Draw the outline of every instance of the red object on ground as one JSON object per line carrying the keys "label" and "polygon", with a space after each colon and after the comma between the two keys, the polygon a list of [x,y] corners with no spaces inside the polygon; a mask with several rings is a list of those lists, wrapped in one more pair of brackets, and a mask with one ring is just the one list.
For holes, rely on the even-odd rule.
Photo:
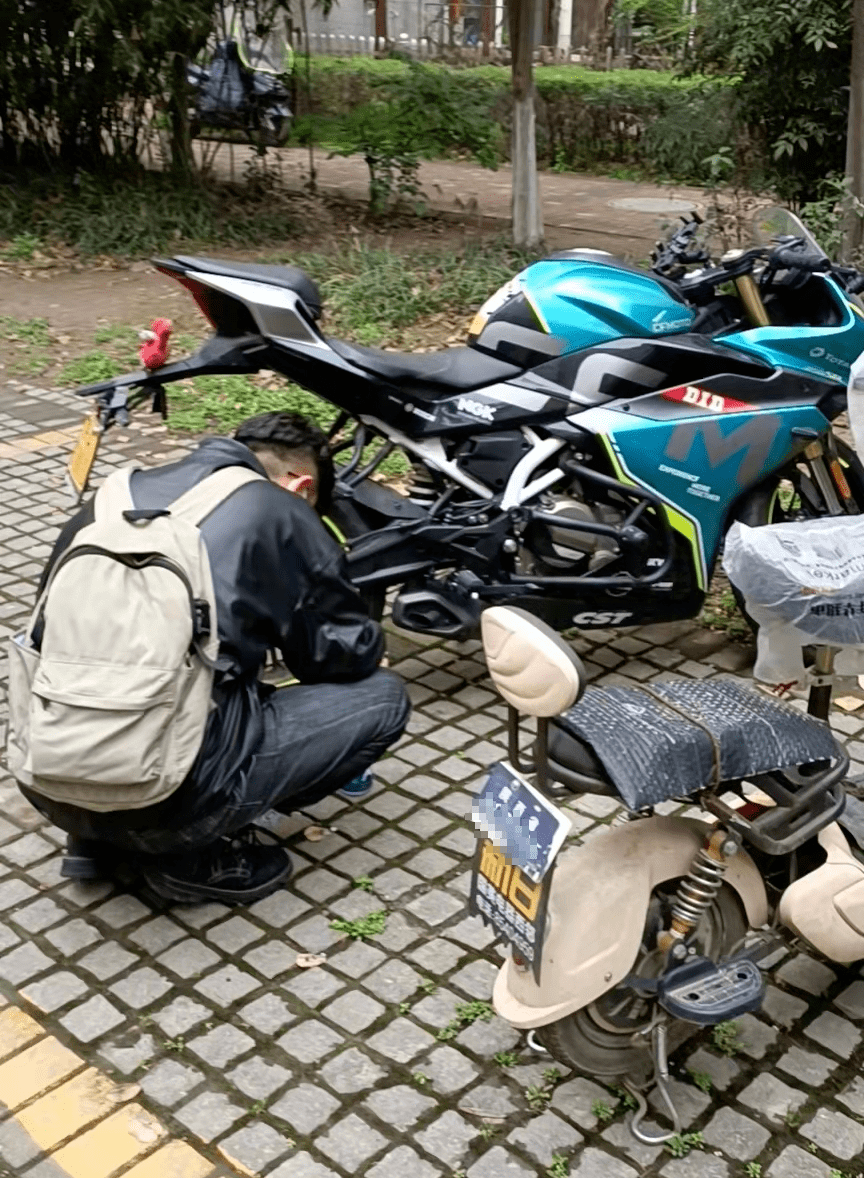
{"label": "red object on ground", "polygon": [[144,342],[139,349],[139,356],[144,367],[151,371],[159,368],[167,362],[169,355],[169,339],[172,329],[172,321],[165,319],[158,319],[152,322],[152,331],[155,337]]}

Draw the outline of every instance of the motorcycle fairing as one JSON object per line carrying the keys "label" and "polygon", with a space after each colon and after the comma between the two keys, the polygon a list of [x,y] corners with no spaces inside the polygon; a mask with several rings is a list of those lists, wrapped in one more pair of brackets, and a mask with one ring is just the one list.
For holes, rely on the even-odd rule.
{"label": "motorcycle fairing", "polygon": [[[652,890],[661,883],[686,875],[710,827],[696,820],[653,816],[619,827],[608,828],[583,845],[560,854],[552,881],[548,910],[549,930],[544,943],[539,985],[530,970],[519,970],[509,957],[498,973],[493,990],[493,1003],[498,1014],[517,1029],[530,1029],[556,1021],[595,1001],[628,976],[639,954]],[[737,892],[750,926],[759,927],[769,919],[767,898],[760,872],[746,851],[741,850],[730,862],[724,880]]]}
{"label": "motorcycle fairing", "polygon": [[841,963],[850,963],[864,958],[864,866],[852,853],[845,835],[837,823],[832,823],[818,833],[818,841],[826,853],[826,863],[792,883],[780,899],[779,914],[782,922],[831,960]]}
{"label": "motorcycle fairing", "polygon": [[773,366],[815,376],[820,379],[845,385],[848,380],[850,365],[864,349],[864,322],[859,311],[845,297],[832,279],[823,275],[813,275],[809,282],[824,284],[824,291],[836,312],[836,324],[825,324],[759,327],[716,337],[715,344],[750,354]]}
{"label": "motorcycle fairing", "polygon": [[[574,423],[601,436],[618,477],[652,491],[668,505],[670,523],[691,542],[702,589],[706,588],[732,501],[727,489],[734,486],[739,496],[803,449],[810,437],[824,432],[830,424],[815,405],[774,405],[768,413],[764,408],[725,416],[697,411],[667,420],[653,420],[628,410],[632,407],[594,408],[572,418]],[[800,431],[815,431],[807,437],[794,434]]]}

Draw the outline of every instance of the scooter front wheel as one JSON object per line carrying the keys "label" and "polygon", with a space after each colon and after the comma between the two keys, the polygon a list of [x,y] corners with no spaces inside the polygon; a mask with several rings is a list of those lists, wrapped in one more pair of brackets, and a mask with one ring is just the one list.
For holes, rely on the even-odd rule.
{"label": "scooter front wheel", "polygon": [[[556,1059],[579,1072],[606,1079],[627,1076],[638,1082],[648,1078],[653,1068],[648,1031],[656,1010],[653,1000],[640,997],[629,987],[619,984],[594,1002],[557,1021],[537,1029],[536,1034],[541,1043]],[[742,940],[747,930],[747,922],[738,897],[731,887],[723,885],[699,925],[693,944],[699,953],[715,961],[730,954]],[[656,977],[662,967],[662,956],[654,947],[658,932],[665,926],[670,900],[674,896],[679,880],[666,882],[652,894],[642,947],[631,972],[645,978]],[[694,1024],[676,1020],[669,1025],[668,1050],[675,1050],[700,1029]]]}

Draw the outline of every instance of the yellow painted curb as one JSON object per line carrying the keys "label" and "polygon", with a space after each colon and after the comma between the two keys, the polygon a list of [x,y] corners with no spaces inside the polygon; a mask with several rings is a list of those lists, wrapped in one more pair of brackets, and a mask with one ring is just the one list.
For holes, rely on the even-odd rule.
{"label": "yellow painted curb", "polygon": [[135,1100],[140,1088],[135,1084],[117,1084],[50,1035],[31,1016],[12,1004],[0,1010],[0,1103],[13,1113],[10,1119],[38,1150],[48,1155],[60,1174],[75,1178],[207,1178],[216,1170],[213,1164],[184,1141],[168,1140],[168,1130]]}

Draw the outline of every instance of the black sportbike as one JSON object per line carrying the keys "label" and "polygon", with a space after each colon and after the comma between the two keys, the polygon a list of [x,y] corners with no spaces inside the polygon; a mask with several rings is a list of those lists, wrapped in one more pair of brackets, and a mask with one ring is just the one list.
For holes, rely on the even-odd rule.
{"label": "black sportbike", "polygon": [[[650,273],[595,251],[567,251],[530,265],[492,296],[475,317],[466,345],[429,354],[395,354],[326,337],[318,327],[322,304],[314,282],[299,269],[183,256],[155,261],[158,270],[185,286],[214,327],[214,335],[189,358],[78,390],[97,399],[96,415],[71,464],[79,491],[86,481],[98,432],[147,397],[164,413],[167,383],[201,374],[276,371],[339,407],[331,435],[343,458],[331,517],[346,540],[353,579],[379,612],[387,589],[396,586],[393,620],[409,630],[456,639],[473,634],[482,608],[493,603],[520,605],[557,628],[622,626],[693,617],[700,609],[725,532],[735,518],[751,524],[859,511],[864,504],[864,472],[853,451],[833,434],[832,423],[845,408],[849,365],[864,348],[864,308],[856,293],[864,283],[858,272],[834,266],[800,223],[781,209],[760,218],[761,243],[712,263],[700,242],[698,220],[686,221],[657,252]],[[384,458],[399,446],[414,464],[409,492],[400,494],[374,478]],[[362,458],[376,438],[381,443],[371,462]]]}

